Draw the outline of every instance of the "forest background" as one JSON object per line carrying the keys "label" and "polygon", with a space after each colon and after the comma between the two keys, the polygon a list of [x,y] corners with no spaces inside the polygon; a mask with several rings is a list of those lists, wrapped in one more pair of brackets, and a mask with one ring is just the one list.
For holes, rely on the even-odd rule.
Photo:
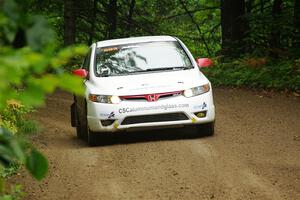
{"label": "forest background", "polygon": [[108,39],[150,35],[170,35],[180,38],[188,47],[195,57],[209,57],[213,59],[214,66],[203,70],[214,86],[234,86],[258,89],[277,90],[290,93],[299,97],[300,83],[300,0],[175,0],[171,1],[163,0],[87,0],[83,1],[71,0],[0,0],[0,156],[0,191],[2,195],[1,199],[21,199],[23,194],[20,186],[9,186],[4,182],[8,177],[18,172],[24,166],[36,179],[40,180],[46,176],[48,167],[47,159],[26,139],[33,133],[40,132],[37,123],[29,119],[27,114],[45,103],[45,96],[60,88],[79,95],[82,91],[80,79],[70,75],[69,70],[80,67],[82,58],[86,52],[88,46],[94,42]]}

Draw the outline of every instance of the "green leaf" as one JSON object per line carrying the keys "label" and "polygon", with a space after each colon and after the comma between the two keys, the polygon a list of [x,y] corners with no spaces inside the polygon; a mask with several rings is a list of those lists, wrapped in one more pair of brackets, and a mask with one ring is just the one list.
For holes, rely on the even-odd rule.
{"label": "green leaf", "polygon": [[[4,191],[5,187],[4,181],[3,177],[0,177],[0,192],[2,193]],[[0,199],[1,199],[1,198],[0,197]]]}
{"label": "green leaf", "polygon": [[58,78],[55,75],[51,74],[47,74],[40,78],[33,78],[32,81],[34,84],[39,86],[40,88],[40,90],[42,90],[47,93],[52,93],[57,86],[59,82]]}
{"label": "green leaf", "polygon": [[59,76],[60,80],[60,84],[59,85],[61,88],[71,92],[79,95],[83,95],[84,94],[83,85],[83,79],[80,78],[72,75],[70,74],[66,74],[66,73]]}
{"label": "green leaf", "polygon": [[13,197],[10,195],[5,195],[1,197],[0,196],[0,200],[13,200]]}
{"label": "green leaf", "polygon": [[46,175],[48,170],[48,162],[46,158],[38,151],[34,149],[33,149],[30,154],[27,158],[26,165],[26,167],[28,170],[32,175],[32,176],[38,180],[39,180],[43,179]]}
{"label": "green leaf", "polygon": [[44,102],[45,91],[43,91],[43,90],[40,86],[35,84],[34,82],[30,82],[29,84],[28,82],[28,86],[26,89],[19,93],[20,94],[18,98],[22,103],[23,105],[28,106],[33,106],[42,105]]}
{"label": "green leaf", "polygon": [[12,151],[8,145],[7,144],[3,144],[3,146],[1,143],[0,148],[0,161],[1,165],[6,167],[10,165],[9,164],[14,160],[14,155]]}
{"label": "green leaf", "polygon": [[11,140],[10,143],[10,145],[14,154],[17,159],[23,163],[24,163],[26,158],[24,152],[23,148],[22,148],[20,143],[16,140]]}

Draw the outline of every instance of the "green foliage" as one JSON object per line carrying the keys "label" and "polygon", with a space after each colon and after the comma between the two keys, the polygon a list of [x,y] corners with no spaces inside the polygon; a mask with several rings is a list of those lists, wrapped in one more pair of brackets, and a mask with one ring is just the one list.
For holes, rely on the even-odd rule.
{"label": "green foliage", "polygon": [[0,131],[0,162],[2,166],[6,167],[13,163],[18,162],[25,163],[26,160],[25,151],[22,150],[26,148],[26,145],[15,136],[11,134],[8,130],[1,128]]}
{"label": "green foliage", "polygon": [[256,88],[273,88],[281,90],[286,89],[296,91],[300,91],[300,63],[299,59],[295,60],[271,60],[267,61],[266,58],[245,58],[243,59],[237,59],[237,60],[225,63],[218,63],[211,68],[203,69],[204,73],[207,75],[210,80],[214,85],[237,86],[246,86]]}
{"label": "green foliage", "polygon": [[31,121],[25,119],[24,115],[32,111],[33,107],[44,104],[46,94],[52,93],[57,88],[61,88],[76,94],[83,94],[82,79],[73,76],[68,72],[64,68],[74,56],[81,56],[86,53],[86,46],[74,46],[58,50],[55,33],[42,16],[32,15],[28,15],[30,1],[6,0],[0,3],[0,90],[0,173],[2,178],[0,178],[0,191],[3,195],[0,199],[20,199],[22,195],[20,187],[15,187],[11,194],[5,190],[3,178],[10,174],[15,173],[19,166],[25,166],[34,178],[40,180],[46,176],[48,168],[48,163],[46,158],[32,145],[20,136],[21,135],[37,131],[35,122]]}
{"label": "green foliage", "polygon": [[[20,164],[25,165],[29,172],[38,180],[40,180],[45,177],[48,169],[48,163],[45,157],[40,153],[32,146],[27,142],[16,136],[11,134],[7,129],[0,128],[0,161],[1,167],[0,169],[2,176],[0,180],[3,184],[3,178],[10,174],[15,173],[15,170],[18,169]],[[2,183],[1,191],[5,190]]]}
{"label": "green foliage", "polygon": [[[203,40],[205,40],[211,53],[211,56],[215,55],[220,49],[221,32],[220,25],[220,1],[216,0],[195,0],[183,1],[195,20],[196,24],[192,22],[188,14],[184,9],[182,4],[179,0],[174,1],[162,0],[147,0],[149,1],[135,0],[131,21],[129,18],[129,11],[132,0],[126,1],[117,0],[116,32],[113,35],[114,38],[120,38],[132,36],[153,35],[170,35],[175,36],[183,40],[189,47],[193,53],[198,55],[207,56],[208,52]],[[87,44],[101,40],[110,39],[108,33],[110,26],[108,18],[108,6],[111,1],[107,0],[100,1],[96,1],[96,13],[94,13],[94,0],[87,0],[85,1],[74,1],[78,9],[74,9],[76,12],[76,41],[80,41]],[[29,12],[40,14],[47,17],[55,29],[58,34],[59,42],[62,44],[64,22],[62,8],[64,5],[63,1],[55,0],[50,1],[32,0]],[[197,28],[197,24],[200,28],[200,33]]]}
{"label": "green foliage", "polygon": [[[267,54],[271,55],[273,50],[272,38],[274,35],[278,35],[278,40],[279,46],[275,48],[283,49],[289,52],[294,50],[294,44],[295,40],[299,39],[300,35],[295,24],[295,13],[294,0],[287,0],[283,1],[280,12],[276,16],[273,12],[274,1],[268,1],[262,2],[257,0],[253,0],[251,7],[251,10],[245,16],[247,19],[249,26],[249,30],[245,39],[246,43],[248,46],[248,52],[250,52],[263,56]],[[300,53],[299,50],[298,48],[298,53]]]}
{"label": "green foliage", "polygon": [[21,167],[19,163],[11,163],[8,167],[4,168],[1,174],[0,175],[2,178],[6,178],[11,176],[17,173],[20,168]]}
{"label": "green foliage", "polygon": [[[64,50],[58,52],[57,56],[54,54],[50,55],[45,53],[39,53],[27,48],[23,48],[19,50],[15,50],[3,47],[0,47],[0,65],[3,66],[0,70],[0,77],[7,77],[0,80],[0,90],[6,93],[6,95],[0,95],[0,110],[5,107],[7,100],[12,99],[22,102],[23,105],[28,106],[35,106],[43,104],[45,94],[53,92],[58,87],[67,89],[71,92],[79,94],[83,92],[81,85],[83,84],[80,79],[64,72],[59,66],[66,64],[67,60],[74,54],[78,54],[78,52],[85,52],[85,48],[79,46],[74,48],[68,48],[68,51]],[[12,87],[19,88],[16,90],[12,90]]]}
{"label": "green foliage", "polygon": [[13,133],[27,134],[36,133],[38,129],[37,123],[34,121],[25,119],[25,115],[28,113],[33,111],[33,109],[28,107],[26,107],[15,101],[12,100],[8,102],[7,106],[4,110],[0,112],[0,126],[5,128],[9,130]]}
{"label": "green foliage", "polygon": [[32,149],[30,154],[27,157],[26,163],[26,167],[33,176],[38,180],[40,180],[44,178],[45,177],[48,170],[48,162],[47,160],[41,153],[34,149]]}
{"label": "green foliage", "polygon": [[23,191],[22,193],[22,186],[20,185],[14,185],[16,186],[12,187],[11,191],[8,192],[8,194],[6,194],[0,197],[0,200],[21,200],[25,195]]}

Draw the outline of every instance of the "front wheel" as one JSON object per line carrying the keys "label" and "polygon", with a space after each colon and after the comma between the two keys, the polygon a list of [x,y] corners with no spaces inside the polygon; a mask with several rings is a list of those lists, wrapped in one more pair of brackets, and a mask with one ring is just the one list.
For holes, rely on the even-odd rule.
{"label": "front wheel", "polygon": [[89,146],[95,146],[97,144],[96,141],[96,133],[90,130],[89,127],[87,117],[87,106],[85,110],[84,129],[84,137]]}
{"label": "front wheel", "polygon": [[211,123],[201,124],[196,125],[198,134],[202,135],[203,136],[210,136],[214,135],[214,122],[209,122]]}
{"label": "front wheel", "polygon": [[86,140],[89,146],[95,146],[97,144],[97,140],[96,135],[98,134],[88,129],[87,132],[87,136]]}
{"label": "front wheel", "polygon": [[77,116],[76,119],[76,124],[77,122],[76,129],[76,134],[79,139],[81,139],[85,136],[83,136],[84,132],[83,134],[83,129],[81,125],[80,126],[80,122]]}
{"label": "front wheel", "polygon": [[77,108],[75,103],[73,103],[71,107],[71,122],[72,126],[76,128],[76,133],[78,138],[83,138],[84,130],[84,128],[83,128],[79,119],[79,116],[77,112]]}

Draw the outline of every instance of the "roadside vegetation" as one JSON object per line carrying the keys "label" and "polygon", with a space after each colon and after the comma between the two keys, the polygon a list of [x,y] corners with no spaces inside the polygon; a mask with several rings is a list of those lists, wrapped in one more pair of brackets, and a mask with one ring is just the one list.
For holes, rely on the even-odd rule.
{"label": "roadside vegetation", "polygon": [[298,94],[300,89],[300,0],[194,0],[182,1],[152,0],[148,1],[134,0],[127,1],[119,0],[89,0],[85,1],[69,0],[53,0],[49,1],[37,0],[5,0],[0,2],[0,138],[0,191],[2,195],[1,199],[20,199],[23,194],[20,186],[11,187],[4,184],[6,177],[15,173],[24,166],[38,181],[46,176],[48,165],[47,160],[27,139],[28,135],[39,132],[38,124],[27,117],[32,111],[45,103],[45,96],[60,88],[79,95],[82,91],[81,80],[70,75],[69,70],[80,66],[81,57],[86,53],[86,46],[96,41],[117,38],[147,35],[172,35],[182,39],[192,52],[195,57],[211,57],[214,61],[214,66],[203,70],[214,85],[237,86],[244,86],[256,88],[283,90],[288,90]]}
{"label": "roadside vegetation", "polygon": [[68,62],[75,55],[83,55],[86,51],[86,46],[77,46],[59,49],[56,45],[54,32],[43,17],[34,15],[28,15],[25,9],[14,1],[10,0],[5,2],[1,5],[0,22],[1,26],[0,33],[0,135],[0,191],[2,195],[0,199],[19,199],[24,195],[19,185],[11,186],[5,184],[5,180],[8,176],[12,175],[22,168],[26,168],[31,175],[38,180],[42,179],[46,176],[48,168],[48,162],[41,152],[31,144],[27,138],[29,134],[36,133],[38,129],[37,123],[28,119],[28,114],[32,112],[36,106],[43,105],[47,94],[51,93],[57,88],[61,88],[74,93],[78,94],[82,92],[81,81],[63,70],[62,66]]}
{"label": "roadside vegetation", "polygon": [[298,95],[297,91],[300,92],[300,59],[293,58],[289,59],[274,59],[266,57],[244,57],[240,58],[226,62],[222,62],[215,60],[215,65],[211,68],[203,70],[210,80],[215,86],[232,86],[239,87],[243,86],[252,88],[261,89],[287,91],[294,91],[294,94]]}

